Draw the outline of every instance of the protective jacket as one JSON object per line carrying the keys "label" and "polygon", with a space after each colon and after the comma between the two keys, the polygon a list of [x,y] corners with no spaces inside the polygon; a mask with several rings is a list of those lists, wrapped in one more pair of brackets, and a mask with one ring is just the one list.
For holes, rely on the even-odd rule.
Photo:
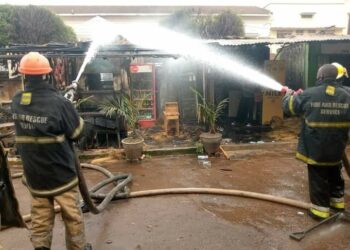
{"label": "protective jacket", "polygon": [[334,166],[341,163],[342,156],[346,146],[348,138],[348,132],[350,125],[350,88],[346,87],[334,82],[324,82],[319,85],[308,89],[298,95],[287,94],[283,99],[283,109],[286,114],[293,115],[301,115],[303,120],[298,145],[296,157],[301,160],[310,165],[319,165]]}
{"label": "protective jacket", "polygon": [[24,181],[33,195],[45,197],[62,193],[77,185],[78,181],[74,165],[74,153],[72,145],[72,141],[78,138],[83,128],[83,121],[78,115],[73,105],[56,91],[52,86],[45,82],[29,84],[24,91],[19,92],[14,96],[12,104],[12,109],[16,132],[16,144],[22,159],[24,170]]}

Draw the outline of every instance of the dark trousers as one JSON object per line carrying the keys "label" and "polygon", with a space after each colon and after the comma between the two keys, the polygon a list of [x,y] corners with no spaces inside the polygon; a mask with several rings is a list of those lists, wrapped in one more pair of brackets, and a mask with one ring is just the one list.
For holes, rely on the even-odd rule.
{"label": "dark trousers", "polygon": [[308,165],[309,190],[310,195],[310,199],[312,204],[323,207],[330,207],[330,198],[342,198],[344,195],[344,181],[341,173],[341,169],[342,165],[341,164],[333,166]]}

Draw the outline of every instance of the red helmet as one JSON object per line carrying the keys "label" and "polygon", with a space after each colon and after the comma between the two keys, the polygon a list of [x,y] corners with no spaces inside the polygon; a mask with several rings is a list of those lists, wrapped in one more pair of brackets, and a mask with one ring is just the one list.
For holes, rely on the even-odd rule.
{"label": "red helmet", "polygon": [[27,75],[44,75],[49,73],[53,70],[52,69],[47,58],[37,52],[29,52],[29,53],[23,56],[20,62],[19,71],[21,73]]}

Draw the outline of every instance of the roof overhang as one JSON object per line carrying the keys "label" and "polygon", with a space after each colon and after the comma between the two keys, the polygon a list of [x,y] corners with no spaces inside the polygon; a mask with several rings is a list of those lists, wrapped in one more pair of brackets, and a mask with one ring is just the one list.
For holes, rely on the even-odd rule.
{"label": "roof overhang", "polygon": [[345,42],[349,41],[350,43],[350,35],[345,35],[347,36],[321,36],[309,37],[287,38],[277,38],[255,39],[245,39],[223,40],[206,40],[205,42],[209,44],[217,44],[223,46],[237,46],[252,45],[256,45],[285,44],[302,43],[323,42]]}
{"label": "roof overhang", "polygon": [[[0,59],[19,59],[25,54],[31,51],[37,51],[49,57],[85,57],[89,43],[82,43],[86,46],[69,45],[65,44],[30,45],[18,45],[5,48],[0,48]],[[350,42],[350,35],[346,36],[332,36],[310,37],[286,38],[246,39],[218,40],[203,40],[203,43],[211,45],[228,46],[244,46],[263,45],[286,44],[309,43],[317,43],[328,42],[332,43],[337,42]],[[97,54],[97,57],[147,57],[170,58],[178,58],[180,55],[154,49],[147,49],[130,45],[112,45],[103,47]]]}

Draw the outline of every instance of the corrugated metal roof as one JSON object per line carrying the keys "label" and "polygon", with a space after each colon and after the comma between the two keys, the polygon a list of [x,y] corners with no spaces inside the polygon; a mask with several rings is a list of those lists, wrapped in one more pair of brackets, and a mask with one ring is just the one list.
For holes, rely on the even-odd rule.
{"label": "corrugated metal roof", "polygon": [[210,14],[221,13],[225,11],[231,11],[240,15],[270,15],[270,11],[259,7],[253,6],[149,6],[117,6],[109,5],[83,6],[79,5],[73,6],[64,5],[56,6],[50,5],[52,6],[41,6],[50,10],[56,14],[60,15],[64,15],[69,14],[73,16],[75,15],[85,15],[102,13],[105,14],[159,14],[170,14],[176,11],[183,10],[190,10],[196,13],[206,14]]}
{"label": "corrugated metal roof", "polygon": [[329,36],[309,37],[287,38],[278,38],[256,39],[247,39],[219,40],[206,40],[206,43],[215,44],[215,43],[224,46],[236,46],[251,45],[255,45],[262,44],[260,45],[275,44],[285,44],[302,43],[321,42],[350,41],[350,35],[345,35],[347,36]]}
{"label": "corrugated metal roof", "polygon": [[[89,43],[80,43],[78,46],[73,44],[57,44],[35,45],[15,45],[5,48],[0,48],[0,59],[11,59],[20,58],[23,54],[34,50],[45,54],[50,57],[63,56],[69,56],[76,57],[85,56]],[[217,44],[221,46],[247,46],[258,45],[281,44],[307,43],[320,42],[350,42],[350,35],[348,36],[333,36],[311,37],[290,38],[276,39],[246,39],[224,40],[207,40],[202,42],[209,44]],[[108,57],[136,56],[155,57],[176,57],[180,55],[168,53],[154,49],[147,49],[128,44],[126,45],[114,45],[106,46],[100,49],[97,56]],[[7,53],[16,53],[10,55]]]}

